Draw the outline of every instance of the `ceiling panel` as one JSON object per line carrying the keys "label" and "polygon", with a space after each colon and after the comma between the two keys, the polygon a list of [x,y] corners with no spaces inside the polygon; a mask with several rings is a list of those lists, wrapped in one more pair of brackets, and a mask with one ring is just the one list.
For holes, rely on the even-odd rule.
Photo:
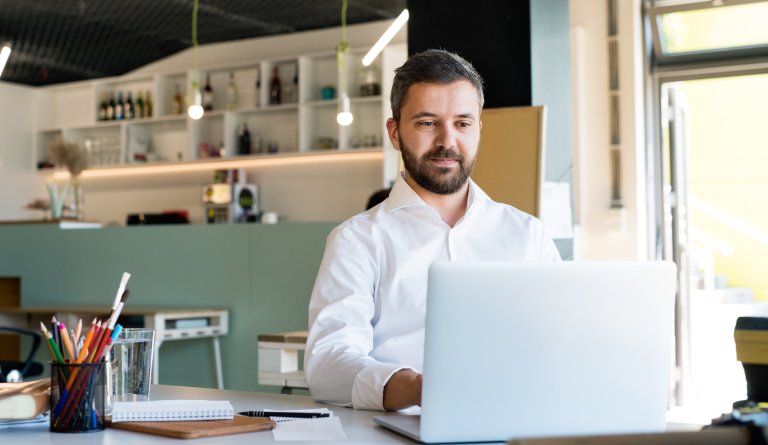
{"label": "ceiling panel", "polygon": [[[191,23],[193,0],[0,0],[0,45],[10,44],[13,50],[1,80],[35,86],[120,75],[157,60],[191,47]],[[340,26],[342,0],[200,0],[198,15],[198,39],[200,44],[266,36]],[[406,6],[406,0],[349,0],[347,15],[348,25],[395,18]]]}

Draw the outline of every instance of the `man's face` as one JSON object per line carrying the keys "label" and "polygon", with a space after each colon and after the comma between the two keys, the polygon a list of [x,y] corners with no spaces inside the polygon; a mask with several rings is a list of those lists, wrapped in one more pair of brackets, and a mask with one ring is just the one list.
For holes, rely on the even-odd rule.
{"label": "man's face", "polygon": [[470,82],[462,80],[448,84],[426,83],[416,83],[409,88],[401,110],[401,116],[399,124],[389,118],[387,125],[390,138],[395,148],[401,151],[406,171],[417,185],[430,192],[443,195],[456,193],[464,187],[474,165],[482,124],[479,119],[480,111],[478,94]]}

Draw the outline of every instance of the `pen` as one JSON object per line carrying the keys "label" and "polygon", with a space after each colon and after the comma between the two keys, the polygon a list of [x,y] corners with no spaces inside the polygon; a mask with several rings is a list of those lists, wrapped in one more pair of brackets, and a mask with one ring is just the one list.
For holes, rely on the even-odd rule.
{"label": "pen", "polygon": [[273,417],[296,418],[323,418],[330,417],[330,413],[306,412],[275,411],[261,410],[256,411],[246,411],[237,413],[240,415],[251,417]]}

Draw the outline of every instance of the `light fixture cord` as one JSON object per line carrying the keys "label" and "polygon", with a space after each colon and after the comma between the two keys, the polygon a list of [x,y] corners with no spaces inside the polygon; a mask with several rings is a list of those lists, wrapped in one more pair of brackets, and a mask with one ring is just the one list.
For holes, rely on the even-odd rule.
{"label": "light fixture cord", "polygon": [[337,61],[338,69],[341,74],[341,86],[344,93],[346,93],[347,83],[347,75],[345,67],[345,57],[349,50],[349,43],[347,39],[347,24],[346,24],[348,0],[342,0],[341,19],[341,26],[342,38],[336,48]]}
{"label": "light fixture cord", "polygon": [[194,58],[195,74],[192,83],[193,90],[198,89],[199,87],[199,54],[197,34],[197,22],[198,8],[199,0],[194,0],[193,6],[192,25],[192,38]]}

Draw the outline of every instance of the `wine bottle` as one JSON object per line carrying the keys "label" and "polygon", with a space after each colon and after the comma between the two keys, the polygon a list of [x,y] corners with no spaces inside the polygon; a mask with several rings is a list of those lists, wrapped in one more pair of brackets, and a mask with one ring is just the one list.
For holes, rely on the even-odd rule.
{"label": "wine bottle", "polygon": [[135,116],[135,110],[131,92],[129,91],[128,90],[124,108],[125,119],[133,119]]}
{"label": "wine bottle", "polygon": [[256,72],[255,93],[255,107],[258,108],[261,106],[261,82],[260,67],[258,67]]}
{"label": "wine bottle", "polygon": [[238,148],[238,155],[249,155],[251,152],[251,140],[250,133],[247,126],[247,122],[242,122],[240,128],[238,132],[239,141]]}
{"label": "wine bottle", "polygon": [[99,121],[103,121],[107,119],[107,106],[108,108],[107,99],[107,95],[103,92],[100,97],[100,100],[98,114],[98,119]]}
{"label": "wine bottle", "polygon": [[229,81],[227,88],[227,108],[231,110],[238,108],[238,100],[236,86],[234,76],[234,72],[230,72]]}
{"label": "wine bottle", "polygon": [[146,117],[144,102],[143,96],[141,91],[139,91],[137,95],[135,109],[136,107],[136,115],[138,118],[142,118]]}
{"label": "wine bottle", "polygon": [[174,114],[182,114],[183,110],[183,102],[180,90],[180,85],[176,84],[175,93],[173,99],[173,110]]}
{"label": "wine bottle", "polygon": [[273,67],[273,72],[272,79],[270,85],[270,104],[281,104],[282,95],[282,91],[281,82],[279,76],[279,71],[277,66]]}
{"label": "wine bottle", "polygon": [[202,95],[202,106],[205,111],[211,111],[214,109],[213,104],[213,90],[210,84],[210,76],[208,73],[206,76],[206,83],[203,90]]}
{"label": "wine bottle", "polygon": [[110,91],[109,96],[109,100],[107,106],[106,119],[109,120],[114,120],[115,118],[115,108],[116,104],[114,98],[114,93]]}
{"label": "wine bottle", "polygon": [[153,116],[153,103],[151,99],[150,91],[149,90],[146,92],[145,101],[145,117],[149,117],[148,118]]}
{"label": "wine bottle", "polygon": [[115,111],[115,119],[118,120],[123,120],[124,118],[124,102],[122,92],[118,92],[117,101],[116,100]]}

